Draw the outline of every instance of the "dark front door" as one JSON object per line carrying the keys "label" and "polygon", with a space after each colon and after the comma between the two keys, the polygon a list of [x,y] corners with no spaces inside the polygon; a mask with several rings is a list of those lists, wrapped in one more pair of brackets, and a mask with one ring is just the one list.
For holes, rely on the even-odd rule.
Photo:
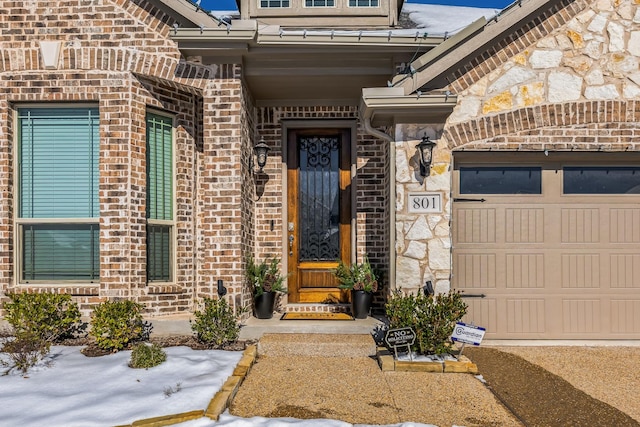
{"label": "dark front door", "polygon": [[348,295],[337,287],[337,282],[332,273],[340,259],[349,264],[351,255],[351,145],[349,129],[306,129],[304,130],[290,130],[288,134],[288,218],[287,223],[289,279],[289,302],[318,302],[322,303],[345,302]]}

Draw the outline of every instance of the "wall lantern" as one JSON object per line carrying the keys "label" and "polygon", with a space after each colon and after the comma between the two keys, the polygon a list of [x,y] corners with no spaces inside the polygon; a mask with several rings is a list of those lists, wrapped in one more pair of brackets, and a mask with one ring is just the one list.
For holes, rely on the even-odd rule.
{"label": "wall lantern", "polygon": [[417,149],[420,156],[420,175],[424,177],[429,176],[430,172],[430,168],[432,161],[433,148],[436,146],[436,142],[430,141],[429,137],[425,135],[422,139],[420,143],[416,145],[416,149]]}
{"label": "wall lantern", "polygon": [[[258,172],[262,173],[263,169],[266,164],[268,152],[270,151],[270,147],[266,143],[262,136],[259,143],[254,146],[254,152],[259,170]],[[253,161],[253,156],[251,160]],[[253,169],[253,166],[250,167]]]}

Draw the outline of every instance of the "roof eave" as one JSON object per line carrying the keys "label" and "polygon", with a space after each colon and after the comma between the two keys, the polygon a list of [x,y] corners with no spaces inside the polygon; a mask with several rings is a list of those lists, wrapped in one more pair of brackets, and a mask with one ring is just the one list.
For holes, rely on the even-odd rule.
{"label": "roof eave", "polygon": [[[509,34],[517,27],[530,20],[544,9],[562,0],[528,0],[520,2],[515,2],[504,10],[494,19],[485,24],[481,30],[475,31],[461,43],[452,46],[436,58],[426,61],[419,57],[416,62],[420,61],[420,68],[407,78],[394,80],[394,86],[403,88],[405,94],[413,93],[428,85],[439,77],[480,52],[489,44]],[[428,52],[423,57],[433,56],[433,52]]]}
{"label": "roof eave", "polygon": [[374,127],[388,126],[406,123],[443,123],[453,110],[457,102],[457,96],[445,94],[422,94],[404,95],[401,88],[389,87],[385,88],[363,88],[360,105],[360,115],[364,120],[368,120]]}
{"label": "roof eave", "polygon": [[150,0],[150,2],[158,7],[166,13],[174,17],[175,20],[185,25],[192,25],[196,27],[203,26],[212,26],[217,24],[218,20],[203,9],[196,6],[191,2],[183,0]]}
{"label": "roof eave", "polygon": [[424,32],[418,31],[413,34],[395,34],[387,32],[374,32],[364,33],[355,31],[351,32],[308,31],[291,31],[281,30],[278,26],[258,29],[256,20],[234,20],[231,25],[194,28],[177,28],[171,31],[171,38],[179,43],[198,44],[204,45],[209,42],[242,42],[255,41],[255,45],[284,46],[299,45],[314,46],[360,46],[383,47],[409,47],[432,48],[442,43],[445,37],[426,36]]}

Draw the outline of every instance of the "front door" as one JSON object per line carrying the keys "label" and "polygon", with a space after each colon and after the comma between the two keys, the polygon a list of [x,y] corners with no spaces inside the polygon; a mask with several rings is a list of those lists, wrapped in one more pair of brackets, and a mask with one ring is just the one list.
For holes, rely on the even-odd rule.
{"label": "front door", "polygon": [[347,301],[347,293],[337,288],[338,284],[332,273],[340,260],[350,264],[351,254],[351,152],[350,129],[288,130],[288,171],[287,175],[288,197],[288,215],[287,224],[289,280],[289,303],[334,303]]}

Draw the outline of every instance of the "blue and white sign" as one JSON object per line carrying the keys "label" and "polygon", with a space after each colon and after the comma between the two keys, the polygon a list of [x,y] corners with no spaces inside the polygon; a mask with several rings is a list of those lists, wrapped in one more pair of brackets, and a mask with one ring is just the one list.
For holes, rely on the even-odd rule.
{"label": "blue and white sign", "polygon": [[451,338],[454,341],[479,346],[485,334],[486,329],[482,327],[471,325],[466,324],[461,322],[457,322],[455,326]]}

